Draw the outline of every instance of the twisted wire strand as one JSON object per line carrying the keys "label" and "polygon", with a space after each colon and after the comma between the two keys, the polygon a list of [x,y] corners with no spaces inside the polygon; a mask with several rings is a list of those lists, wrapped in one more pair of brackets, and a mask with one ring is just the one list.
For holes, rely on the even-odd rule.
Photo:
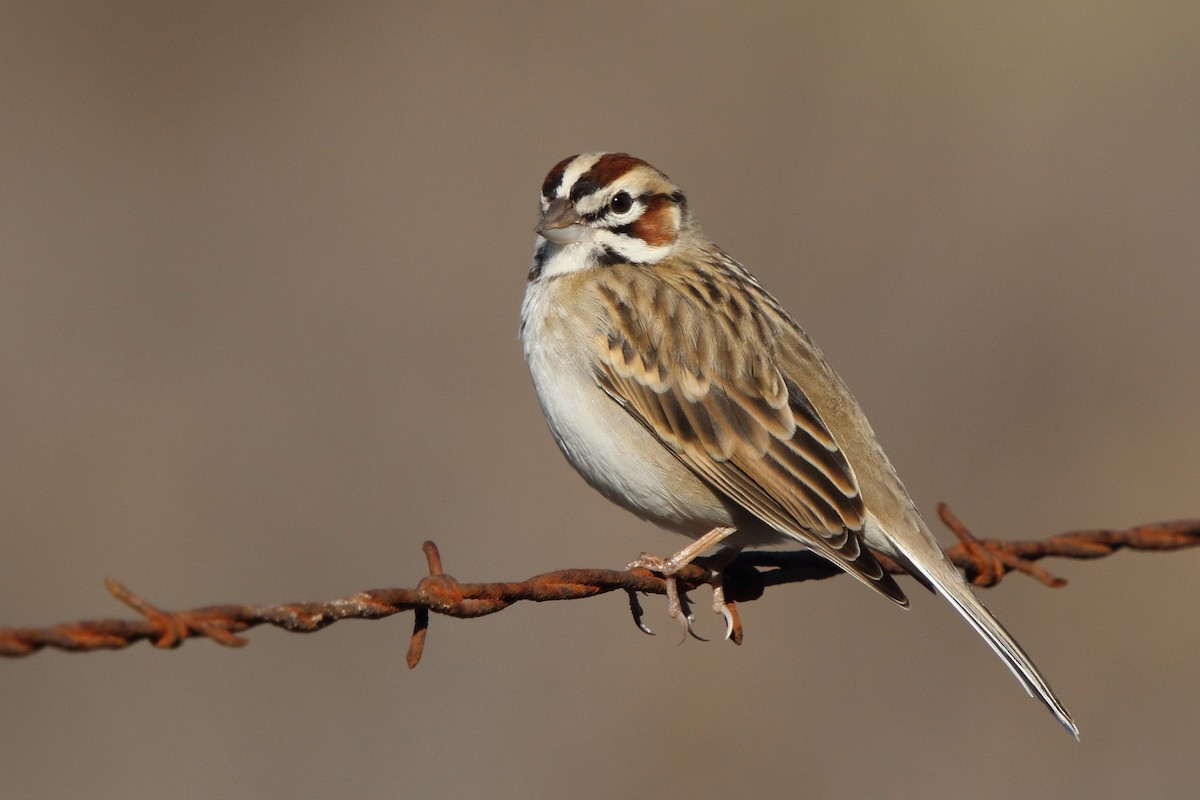
{"label": "twisted wire strand", "polygon": [[[45,628],[0,628],[0,656],[21,657],[49,648],[72,652],[123,649],[145,639],[160,648],[173,648],[192,638],[207,638],[225,646],[242,647],[249,641],[240,634],[263,624],[296,633],[314,633],[342,619],[380,619],[405,611],[414,611],[414,625],[407,656],[408,665],[415,668],[423,653],[431,612],[464,619],[494,614],[522,600],[539,602],[580,599],[625,590],[636,621],[640,620],[639,594],[666,594],[665,580],[647,570],[567,569],[548,572],[518,582],[462,583],[444,573],[440,553],[432,541],[423,544],[429,574],[413,588],[372,589],[327,602],[296,602],[268,606],[228,604],[177,611],[163,611],[111,578],[105,581],[108,591],[140,615],[137,619],[97,619],[67,623]],[[1173,551],[1200,545],[1200,518],[1139,525],[1128,529],[1080,530],[1034,540],[1007,541],[975,538],[945,504],[939,505],[939,516],[960,540],[945,552],[976,586],[994,586],[1007,574],[1017,570],[1055,589],[1067,583],[1035,563],[1047,557],[1095,560],[1120,550]],[[835,566],[810,552],[745,552],[724,570],[725,593],[732,605],[758,598],[769,586],[827,578],[843,573]],[[706,568],[694,563],[676,577],[684,590],[710,582],[712,576]],[[735,610],[734,642],[742,641],[741,624]],[[896,564],[882,560],[891,572],[903,572]]]}

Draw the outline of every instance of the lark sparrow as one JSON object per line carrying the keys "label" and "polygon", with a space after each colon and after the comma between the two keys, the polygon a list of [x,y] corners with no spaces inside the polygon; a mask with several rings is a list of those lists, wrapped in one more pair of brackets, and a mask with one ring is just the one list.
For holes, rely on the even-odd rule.
{"label": "lark sparrow", "polygon": [[562,452],[587,482],[609,499],[644,519],[697,540],[663,565],[666,576],[718,543],[733,553],[747,546],[797,541],[903,607],[908,599],[871,551],[887,554],[927,587],[944,596],[998,654],[1030,694],[1035,694],[1072,734],[1079,735],[1072,718],[1031,660],[976,596],[940,548],[904,488],[853,396],[800,326],[743,266],[704,236],[683,193],[662,171],[624,153],[587,153],[562,160],[543,181],[535,253],[522,308],[521,340],[545,417]]}

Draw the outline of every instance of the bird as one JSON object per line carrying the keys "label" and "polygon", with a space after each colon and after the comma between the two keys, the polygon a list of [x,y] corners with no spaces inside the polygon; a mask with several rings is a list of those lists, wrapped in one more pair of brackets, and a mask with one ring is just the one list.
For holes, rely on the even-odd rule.
{"label": "bird", "polygon": [[[656,568],[668,579],[669,596],[674,596],[672,576],[713,547],[727,559],[745,548],[797,542],[901,606],[909,605],[905,593],[874,554],[882,553],[952,605],[997,654],[1031,696],[1036,696],[1077,740],[1079,727],[1031,659],[982,603],[936,542],[850,391],[800,325],[747,269],[704,234],[682,189],[663,172],[626,152],[592,152],[571,156],[554,165],[542,183],[534,252],[521,309],[520,339],[540,405],[556,443],[575,470],[604,497],[642,518],[694,541],[667,560],[644,555],[636,564]],[[714,605],[724,608],[719,581],[714,583]]]}

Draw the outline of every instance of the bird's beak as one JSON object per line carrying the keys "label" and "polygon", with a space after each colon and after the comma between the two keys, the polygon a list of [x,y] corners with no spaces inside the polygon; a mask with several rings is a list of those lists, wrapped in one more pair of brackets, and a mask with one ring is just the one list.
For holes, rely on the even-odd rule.
{"label": "bird's beak", "polygon": [[560,198],[552,202],[535,228],[536,233],[552,242],[559,244],[579,243],[590,240],[592,232],[571,204],[565,199]]}

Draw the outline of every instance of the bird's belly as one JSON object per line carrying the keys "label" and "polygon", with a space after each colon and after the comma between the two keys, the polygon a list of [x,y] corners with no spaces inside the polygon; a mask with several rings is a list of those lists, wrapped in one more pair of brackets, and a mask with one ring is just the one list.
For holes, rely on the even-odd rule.
{"label": "bird's belly", "polygon": [[596,384],[584,353],[569,353],[546,342],[526,347],[530,369],[544,413],[560,449],[585,480],[607,498],[644,519],[694,538],[717,526],[733,524],[732,510],[727,501],[685,467],[671,452]]}

